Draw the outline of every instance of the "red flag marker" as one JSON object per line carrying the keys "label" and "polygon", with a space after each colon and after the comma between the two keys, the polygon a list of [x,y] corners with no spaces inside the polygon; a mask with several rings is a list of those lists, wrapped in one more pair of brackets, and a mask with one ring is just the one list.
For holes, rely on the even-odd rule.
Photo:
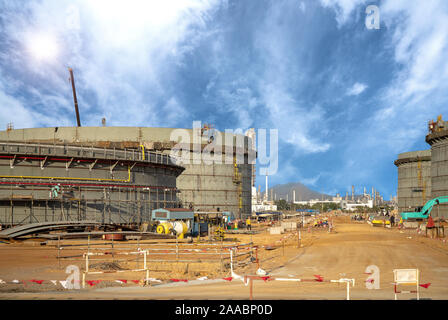
{"label": "red flag marker", "polygon": [[45,280],[37,280],[33,279],[29,281],[31,282],[38,283],[39,284],[43,284],[41,283]]}
{"label": "red flag marker", "polygon": [[226,278],[222,278],[227,281],[232,281],[233,278],[231,277],[224,277]]}
{"label": "red flag marker", "polygon": [[314,280],[317,280],[315,281],[322,282],[324,278],[322,276],[318,275],[314,275],[314,277],[318,278]]}
{"label": "red flag marker", "polygon": [[101,280],[91,280],[86,282],[91,286],[93,286],[101,282]]}
{"label": "red flag marker", "polygon": [[265,282],[270,279],[270,276],[263,276],[265,277],[261,277]]}
{"label": "red flag marker", "polygon": [[127,283],[127,280],[123,279],[117,279],[120,281],[124,283]]}
{"label": "red flag marker", "polygon": [[368,282],[373,283],[374,281],[373,277],[372,279],[367,279],[366,282]]}
{"label": "red flag marker", "polygon": [[130,280],[133,282],[137,284],[139,283],[139,280]]}
{"label": "red flag marker", "polygon": [[421,287],[428,288],[431,284],[432,283],[428,283],[424,284],[420,284]]}

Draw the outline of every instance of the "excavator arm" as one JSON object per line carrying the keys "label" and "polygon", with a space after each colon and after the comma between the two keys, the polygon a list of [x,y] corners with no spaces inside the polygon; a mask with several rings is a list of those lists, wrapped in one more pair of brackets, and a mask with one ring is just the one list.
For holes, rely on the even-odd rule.
{"label": "excavator arm", "polygon": [[414,219],[427,219],[431,212],[434,206],[439,204],[448,203],[448,196],[442,196],[430,200],[427,202],[419,212],[405,212],[401,213],[403,220]]}
{"label": "excavator arm", "polygon": [[428,201],[422,209],[421,213],[422,212],[424,214],[430,214],[433,207],[438,204],[444,203],[448,203],[448,196],[444,196],[442,197],[438,197]]}

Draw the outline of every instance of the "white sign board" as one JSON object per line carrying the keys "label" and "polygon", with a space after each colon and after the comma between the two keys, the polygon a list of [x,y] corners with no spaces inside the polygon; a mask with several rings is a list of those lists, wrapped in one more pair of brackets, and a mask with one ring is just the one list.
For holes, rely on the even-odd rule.
{"label": "white sign board", "polygon": [[414,284],[418,283],[418,273],[419,273],[418,269],[395,269],[394,271],[393,269],[394,275],[394,282],[398,284],[403,284],[405,283],[410,284]]}

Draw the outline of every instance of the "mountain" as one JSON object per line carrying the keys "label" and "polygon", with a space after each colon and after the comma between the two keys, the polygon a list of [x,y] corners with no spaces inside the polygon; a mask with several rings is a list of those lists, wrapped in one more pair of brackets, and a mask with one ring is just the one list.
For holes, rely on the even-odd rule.
{"label": "mountain", "polygon": [[282,184],[276,185],[270,188],[269,189],[269,200],[271,200],[271,192],[276,195],[276,200],[283,199],[287,199],[288,194],[288,200],[291,201],[293,200],[293,190],[295,190],[295,201],[304,201],[314,199],[328,199],[332,199],[332,196],[325,194],[320,193],[316,191],[310,189],[301,183],[297,182],[298,183],[292,183]]}

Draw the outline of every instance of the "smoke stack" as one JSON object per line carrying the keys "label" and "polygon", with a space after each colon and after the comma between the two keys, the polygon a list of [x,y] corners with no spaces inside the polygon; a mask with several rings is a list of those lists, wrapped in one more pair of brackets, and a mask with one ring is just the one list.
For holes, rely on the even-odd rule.
{"label": "smoke stack", "polygon": [[265,193],[266,197],[266,201],[268,201],[268,176],[266,173],[266,189]]}

